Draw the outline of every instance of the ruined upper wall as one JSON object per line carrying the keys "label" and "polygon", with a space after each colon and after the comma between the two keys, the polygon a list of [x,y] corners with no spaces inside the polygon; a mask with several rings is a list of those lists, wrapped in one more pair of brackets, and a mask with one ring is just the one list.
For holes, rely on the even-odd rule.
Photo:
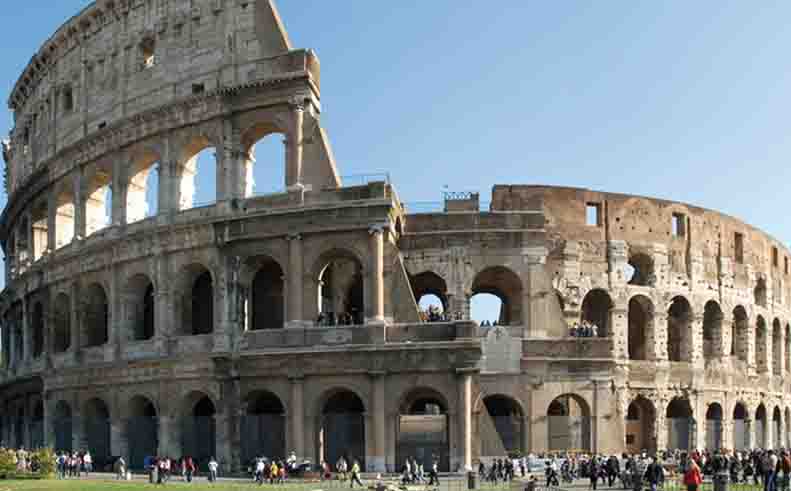
{"label": "ruined upper wall", "polygon": [[312,52],[293,50],[272,0],[102,0],[94,3],[60,27],[33,57],[12,91],[8,103],[14,114],[15,126],[3,151],[7,165],[6,188],[10,195],[42,163],[54,157],[62,150],[129,118],[175,101],[236,86],[252,84],[307,73],[318,98],[319,62]]}

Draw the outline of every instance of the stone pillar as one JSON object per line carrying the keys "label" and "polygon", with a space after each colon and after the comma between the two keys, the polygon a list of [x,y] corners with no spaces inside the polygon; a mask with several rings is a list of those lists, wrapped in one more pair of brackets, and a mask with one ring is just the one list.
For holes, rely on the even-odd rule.
{"label": "stone pillar", "polygon": [[8,368],[14,368],[16,365],[16,358],[18,355],[16,352],[17,341],[16,340],[17,333],[17,329],[14,321],[12,320],[10,324],[5,327],[5,331],[8,335],[9,351],[9,357]]}
{"label": "stone pillar", "polygon": [[232,350],[232,338],[238,334],[239,319],[238,313],[239,271],[241,260],[238,256],[223,257],[222,266],[219,272],[217,282],[214,287],[215,315],[216,320],[214,331],[214,352],[227,352]]}
{"label": "stone pillar", "polygon": [[651,343],[648,355],[650,360],[657,361],[668,361],[668,356],[667,346],[668,340],[667,338],[668,334],[667,326],[668,318],[667,313],[663,311],[655,311],[651,322],[651,337],[648,338],[648,342]]}
{"label": "stone pillar", "polygon": [[78,281],[73,281],[71,285],[71,293],[69,297],[70,303],[70,351],[77,352],[81,349],[80,341],[81,321],[83,317],[81,314],[81,306],[80,285]]}
{"label": "stone pillar", "polygon": [[29,302],[27,297],[22,297],[22,325],[23,347],[23,359],[26,364],[32,357],[32,351],[30,331],[30,309]]}
{"label": "stone pillar", "polygon": [[85,190],[82,182],[83,180],[83,172],[80,170],[73,175],[74,203],[74,240],[78,241],[83,240],[86,236],[86,209]]}
{"label": "stone pillar", "polygon": [[628,359],[628,309],[621,306],[614,306],[610,311],[611,330],[610,335],[612,339],[612,357],[618,359]]}
{"label": "stone pillar", "polygon": [[127,169],[122,167],[119,159],[113,166],[113,173],[111,187],[112,194],[111,215],[111,223],[115,226],[122,226],[126,224],[126,201],[127,187],[124,181],[126,175]]}
{"label": "stone pillar", "polygon": [[662,400],[658,400],[656,403],[656,421],[654,428],[655,433],[654,437],[656,444],[656,449],[659,450],[666,449],[668,444],[667,437],[668,437],[666,423],[666,412],[668,404],[668,401]]}
{"label": "stone pillar", "polygon": [[166,413],[158,416],[158,453],[161,455],[181,455],[181,450],[174,437],[174,418]]}
{"label": "stone pillar", "polygon": [[460,444],[459,445],[459,464],[464,471],[472,469],[472,397],[472,370],[460,370],[458,373],[458,404]]}
{"label": "stone pillar", "polygon": [[370,315],[370,319],[366,322],[380,323],[384,323],[384,231],[382,226],[374,226],[369,229],[369,246],[371,257],[370,265],[371,269],[369,278],[370,284],[370,293],[371,305],[369,309]]}
{"label": "stone pillar", "polygon": [[292,112],[292,129],[287,141],[287,145],[288,163],[286,173],[286,185],[289,190],[303,188],[303,172],[302,168],[303,152],[303,147],[304,101],[298,100],[293,102],[291,106]]}
{"label": "stone pillar", "polygon": [[696,314],[689,319],[689,323],[686,330],[687,336],[682,337],[682,360],[695,364],[703,362],[703,315]]}
{"label": "stone pillar", "polygon": [[227,410],[220,413],[215,414],[216,439],[215,446],[217,453],[216,457],[223,473],[229,473],[233,462],[232,453],[229,436],[231,418]]}
{"label": "stone pillar", "polygon": [[386,372],[369,372],[373,380],[373,402],[374,450],[373,455],[367,457],[368,469],[371,472],[386,472],[386,466],[386,411],[385,392],[386,376]]}
{"label": "stone pillar", "polygon": [[32,420],[32,414],[30,396],[25,394],[23,401],[23,410],[24,414],[23,421],[23,440],[22,445],[28,449],[32,447],[31,442],[31,434],[30,427]]}
{"label": "stone pillar", "polygon": [[289,433],[291,451],[295,452],[299,460],[303,459],[307,457],[305,450],[305,438],[304,429],[305,423],[304,400],[304,376],[300,375],[296,375],[290,378],[291,386],[290,402],[291,410],[289,421],[291,425]]}
{"label": "stone pillar", "polygon": [[43,441],[42,443],[44,447],[54,447],[56,438],[55,437],[55,428],[53,419],[54,413],[54,409],[52,406],[52,402],[49,391],[42,394],[43,414]]}
{"label": "stone pillar", "polygon": [[753,434],[753,428],[752,419],[748,418],[744,420],[745,443],[746,449],[752,449],[755,440]]}
{"label": "stone pillar", "polygon": [[528,272],[527,287],[523,289],[523,337],[544,337],[548,335],[546,320],[551,317],[549,306],[549,294],[554,295],[552,286],[546,278],[545,264],[547,250],[543,247],[529,249],[527,253]]}
{"label": "stone pillar", "polygon": [[288,278],[287,290],[288,288],[287,303],[287,327],[299,327],[304,315],[303,304],[303,247],[302,236],[299,234],[292,234],[288,236],[289,252]]}

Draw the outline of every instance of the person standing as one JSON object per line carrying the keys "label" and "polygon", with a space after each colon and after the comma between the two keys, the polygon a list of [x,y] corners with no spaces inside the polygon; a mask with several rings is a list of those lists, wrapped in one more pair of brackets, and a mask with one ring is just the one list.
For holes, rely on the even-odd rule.
{"label": "person standing", "polygon": [[663,480],[664,476],[664,472],[661,465],[659,463],[657,457],[652,457],[650,463],[647,468],[645,472],[645,477],[650,486],[651,491],[656,491],[658,486],[660,485]]}
{"label": "person standing", "polygon": [[778,458],[773,450],[769,450],[764,459],[763,465],[764,479],[764,491],[775,491],[775,487],[776,470],[778,466]]}
{"label": "person standing", "polygon": [[191,456],[188,456],[184,458],[182,466],[183,466],[183,470],[185,474],[186,480],[189,483],[191,483],[195,472],[195,465],[193,460]]}
{"label": "person standing", "polygon": [[694,459],[690,457],[687,464],[687,468],[684,474],[684,483],[687,487],[687,491],[697,491],[698,487],[702,482],[702,478],[699,466]]}
{"label": "person standing", "polygon": [[83,457],[83,464],[86,476],[87,477],[93,470],[93,465],[92,457],[89,451],[86,451]]}
{"label": "person standing", "polygon": [[218,473],[218,464],[214,457],[212,456],[209,461],[208,465],[209,471],[209,481],[212,482],[216,482]]}
{"label": "person standing", "polygon": [[599,477],[600,469],[598,460],[596,456],[593,456],[590,461],[589,465],[590,489],[596,490]]}

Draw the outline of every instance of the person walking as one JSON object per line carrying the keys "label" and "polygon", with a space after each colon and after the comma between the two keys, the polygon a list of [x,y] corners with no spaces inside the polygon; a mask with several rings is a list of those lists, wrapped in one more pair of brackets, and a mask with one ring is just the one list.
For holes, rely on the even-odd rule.
{"label": "person walking", "polygon": [[194,462],[191,456],[186,456],[183,460],[182,467],[183,465],[183,471],[185,474],[186,482],[191,483],[196,470]]}
{"label": "person walking", "polygon": [[355,460],[351,468],[350,489],[354,487],[355,482],[359,484],[361,487],[365,487],[360,479],[360,466],[357,460]]}
{"label": "person walking", "polygon": [[656,491],[658,486],[661,484],[664,478],[664,471],[662,467],[659,463],[657,457],[652,457],[650,463],[647,468],[645,472],[645,476],[646,480],[649,484],[651,491]]}

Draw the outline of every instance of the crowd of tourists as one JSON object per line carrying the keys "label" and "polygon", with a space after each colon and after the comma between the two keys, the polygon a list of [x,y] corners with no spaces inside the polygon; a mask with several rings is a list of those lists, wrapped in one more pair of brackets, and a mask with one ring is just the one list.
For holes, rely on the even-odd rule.
{"label": "crowd of tourists", "polygon": [[74,452],[70,453],[63,451],[56,455],[56,468],[58,477],[62,479],[73,478],[81,478],[83,475],[88,476],[93,470],[93,459],[89,451]]}
{"label": "crowd of tourists", "polygon": [[[199,467],[191,456],[184,456],[179,459],[173,459],[169,457],[151,456],[144,457],[143,465],[149,476],[149,482],[159,484],[165,484],[175,477],[180,476],[181,480],[190,484],[199,471]],[[219,464],[212,455],[207,464],[207,477],[210,482],[216,482],[218,475]],[[115,463],[117,479],[124,479],[126,472],[126,465],[123,458],[119,458]]]}
{"label": "crowd of tourists", "polygon": [[599,337],[599,327],[594,323],[590,322],[586,320],[581,321],[576,323],[569,328],[569,336],[577,338],[584,338]]}
{"label": "crowd of tourists", "polygon": [[439,486],[439,462],[436,456],[432,460],[431,468],[427,473],[423,463],[419,463],[414,457],[408,457],[405,461],[404,466],[402,470],[401,481],[403,485],[412,484],[427,484],[431,486]]}
{"label": "crowd of tourists", "polygon": [[0,452],[9,454],[13,460],[13,464],[18,472],[31,472],[33,473],[38,472],[39,466],[38,456],[34,453],[29,452],[23,448],[15,449],[8,449],[4,447],[0,447]]}
{"label": "crowd of tourists", "polygon": [[316,325],[326,327],[359,325],[364,323],[357,310],[355,309],[351,312],[344,312],[340,313],[330,312],[320,312],[316,320]]}

